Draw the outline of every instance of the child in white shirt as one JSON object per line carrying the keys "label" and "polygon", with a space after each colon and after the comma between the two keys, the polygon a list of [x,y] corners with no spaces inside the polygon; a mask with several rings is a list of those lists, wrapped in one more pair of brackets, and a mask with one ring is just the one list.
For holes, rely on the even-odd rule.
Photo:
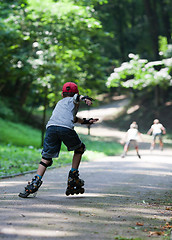
{"label": "child in white shirt", "polygon": [[156,138],[159,138],[159,141],[160,149],[163,150],[163,147],[162,134],[166,134],[166,131],[164,127],[159,121],[160,120],[156,119],[153,122],[153,124],[147,133],[147,134],[151,135],[152,133],[153,139],[153,140],[151,144],[150,150],[153,150],[155,146],[156,142]]}
{"label": "child in white shirt", "polygon": [[124,158],[126,155],[129,149],[130,144],[132,143],[134,146],[136,150],[137,155],[140,159],[141,157],[139,153],[138,144],[137,139],[138,141],[138,136],[140,135],[141,137],[141,133],[138,130],[138,126],[136,122],[134,121],[130,126],[130,130],[129,128],[126,134],[126,139],[127,139],[125,144],[124,147],[124,151],[121,157]]}

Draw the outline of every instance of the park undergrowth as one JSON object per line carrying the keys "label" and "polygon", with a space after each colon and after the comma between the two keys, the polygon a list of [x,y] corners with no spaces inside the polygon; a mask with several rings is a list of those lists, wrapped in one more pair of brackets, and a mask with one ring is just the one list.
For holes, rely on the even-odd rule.
{"label": "park undergrowth", "polygon": [[[41,132],[37,129],[35,129],[25,124],[15,123],[1,119],[0,120],[1,129],[0,144],[0,178],[6,177],[31,171],[36,170],[40,161],[42,148],[40,143],[41,141]],[[87,150],[83,156],[83,161],[87,161],[106,156],[121,154],[122,148],[120,144],[113,141],[107,141],[107,139],[99,137],[89,136],[81,134],[80,136],[81,140],[86,144]],[[73,152],[68,152],[64,144],[62,144],[61,151],[58,159],[54,159],[53,163],[53,167],[58,167],[66,164],[70,164],[72,158]]]}

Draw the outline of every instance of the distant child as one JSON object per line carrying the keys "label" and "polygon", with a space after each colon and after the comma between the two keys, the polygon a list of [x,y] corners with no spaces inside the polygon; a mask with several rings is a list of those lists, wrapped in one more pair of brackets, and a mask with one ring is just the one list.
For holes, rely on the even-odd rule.
{"label": "distant child", "polygon": [[163,150],[163,145],[162,134],[166,134],[166,131],[164,127],[159,121],[160,120],[156,119],[153,122],[153,124],[147,133],[147,134],[151,135],[152,133],[153,139],[151,145],[150,150],[153,150],[155,146],[156,142],[156,138],[159,138],[159,141],[160,149]]}
{"label": "distant child", "polygon": [[127,132],[126,135],[126,139],[127,139],[125,144],[124,147],[124,151],[121,157],[124,158],[126,155],[129,149],[129,147],[131,143],[133,144],[136,150],[136,152],[138,157],[141,158],[140,154],[139,153],[138,144],[137,139],[138,141],[138,136],[142,137],[141,136],[141,134],[138,130],[138,126],[136,122],[134,120],[130,126],[130,127]]}
{"label": "distant child", "polygon": [[42,178],[45,172],[47,167],[51,166],[53,162],[51,158],[58,158],[61,147],[62,141],[66,146],[69,151],[74,151],[71,170],[69,172],[68,180],[67,184],[66,195],[84,193],[84,181],[79,178],[79,172],[78,170],[82,156],[86,148],[84,144],[80,139],[74,129],[74,124],[77,122],[81,124],[92,124],[98,121],[98,119],[89,118],[88,120],[84,118],[83,119],[76,117],[79,107],[80,101],[84,101],[89,107],[92,103],[92,98],[85,96],[79,95],[78,86],[72,82],[68,82],[63,85],[62,91],[62,95],[63,99],[58,102],[46,126],[46,133],[43,146],[42,155],[42,159],[39,164],[36,176],[32,180],[19,195],[20,197],[25,198],[29,195],[37,192],[42,183]]}

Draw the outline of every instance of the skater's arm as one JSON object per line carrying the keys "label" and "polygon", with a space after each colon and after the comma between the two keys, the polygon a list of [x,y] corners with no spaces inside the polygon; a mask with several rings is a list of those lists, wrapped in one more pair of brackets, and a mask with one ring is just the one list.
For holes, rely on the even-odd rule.
{"label": "skater's arm", "polygon": [[88,119],[84,118],[75,117],[74,123],[77,123],[75,122],[82,124],[92,124],[98,121],[100,119],[96,118],[94,119],[92,118]]}
{"label": "skater's arm", "polygon": [[93,99],[91,97],[87,96],[79,95],[80,94],[75,94],[73,98],[74,104],[79,104],[80,101],[84,101],[89,107],[92,103]]}
{"label": "skater's arm", "polygon": [[123,142],[123,144],[127,142],[128,136],[128,131],[127,131],[124,136],[121,142]]}
{"label": "skater's arm", "polygon": [[166,134],[166,130],[162,125],[161,129],[163,134]]}
{"label": "skater's arm", "polygon": [[138,132],[139,137],[142,142],[144,142],[143,135],[142,133]]}
{"label": "skater's arm", "polygon": [[152,131],[153,131],[151,127],[147,133],[149,135],[151,135]]}

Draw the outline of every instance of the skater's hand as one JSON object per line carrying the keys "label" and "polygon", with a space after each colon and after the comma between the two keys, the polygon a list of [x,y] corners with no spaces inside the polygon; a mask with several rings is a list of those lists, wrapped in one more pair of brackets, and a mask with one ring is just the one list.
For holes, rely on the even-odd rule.
{"label": "skater's hand", "polygon": [[90,118],[89,123],[92,124],[96,122],[100,120],[97,118],[95,119],[91,119]]}
{"label": "skater's hand", "polygon": [[124,140],[120,140],[120,144],[123,145],[125,144],[125,141]]}
{"label": "skater's hand", "polygon": [[165,135],[166,134],[166,130],[163,130],[162,134]]}
{"label": "skater's hand", "polygon": [[93,99],[91,97],[87,96],[80,95],[80,100],[83,101],[89,106],[92,104]]}
{"label": "skater's hand", "polygon": [[86,124],[90,125],[98,121],[100,119],[96,118],[96,119],[91,118],[89,119],[83,118],[80,123],[82,124]]}
{"label": "skater's hand", "polygon": [[85,102],[89,107],[92,103],[92,101],[91,100],[86,98],[85,101]]}

